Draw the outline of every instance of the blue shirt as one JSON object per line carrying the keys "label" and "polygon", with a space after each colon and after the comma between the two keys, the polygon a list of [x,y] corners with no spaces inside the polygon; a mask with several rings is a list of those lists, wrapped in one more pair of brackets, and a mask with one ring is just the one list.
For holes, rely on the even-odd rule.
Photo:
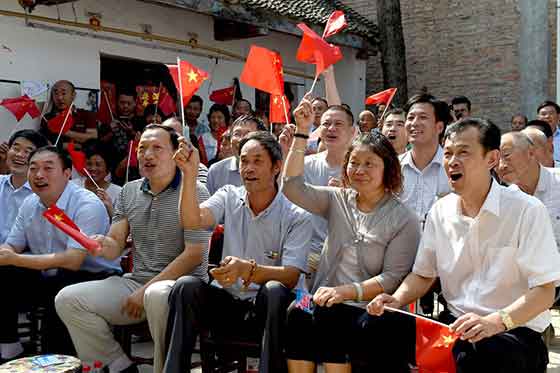
{"label": "blue shirt", "polygon": [[237,157],[232,156],[217,162],[210,166],[208,173],[208,179],[207,184],[208,192],[212,195],[220,188],[226,185],[243,186],[239,170]]}
{"label": "blue shirt", "polygon": [[560,130],[557,128],[553,135],[554,158],[555,161],[560,161]]}
{"label": "blue shirt", "polygon": [[0,175],[0,243],[4,243],[16,218],[21,205],[26,198],[33,193],[28,183],[27,182],[17,189],[11,184],[11,175]]}
{"label": "blue shirt", "polygon": [[[46,208],[40,200],[38,195],[32,194],[22,204],[13,226],[5,243],[21,252],[27,248],[31,254],[45,254],[63,252],[69,248],[74,249],[85,250],[82,246],[49,222],[42,215]],[[63,192],[55,204],[76,224],[85,235],[90,236],[96,234],[106,234],[109,229],[109,217],[103,204],[99,198],[91,192],[78,186],[74,183],[68,182]],[[120,271],[118,259],[112,262],[100,257],[95,257],[88,255],[82,264],[81,270],[92,272],[104,272]]]}
{"label": "blue shirt", "polygon": [[[308,249],[313,229],[310,214],[293,204],[279,191],[270,205],[263,211],[259,215],[255,216],[250,208],[245,188],[226,185],[218,191],[206,201],[201,204],[201,208],[208,208],[212,213],[216,224],[224,224],[224,240],[222,257],[231,256],[247,259],[254,259],[257,264],[269,266],[292,266],[306,272]],[[232,294],[242,298],[250,297],[255,295],[259,287],[254,284],[245,292],[241,293],[241,282],[227,289]]]}

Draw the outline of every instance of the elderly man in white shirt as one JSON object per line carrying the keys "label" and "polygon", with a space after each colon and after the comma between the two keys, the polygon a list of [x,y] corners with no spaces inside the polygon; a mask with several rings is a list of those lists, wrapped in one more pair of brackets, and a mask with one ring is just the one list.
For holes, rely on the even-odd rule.
{"label": "elderly man in white shirt", "polygon": [[405,205],[415,211],[420,221],[424,222],[426,216],[434,201],[450,192],[443,166],[443,153],[439,142],[440,136],[450,118],[449,109],[446,103],[438,100],[427,94],[421,94],[412,97],[406,104],[407,112],[405,126],[412,149],[400,156],[400,160],[404,179],[404,185],[401,199]]}
{"label": "elderly man in white shirt", "polygon": [[532,143],[529,137],[522,132],[510,132],[502,136],[500,148],[501,152],[500,164],[497,170],[499,178],[505,183],[510,184],[510,188],[520,190],[539,199],[546,207],[550,216],[554,231],[556,242],[560,242],[560,169],[543,167],[539,163],[535,155]]}
{"label": "elderly man in white shirt", "polygon": [[546,372],[548,353],[540,333],[551,323],[548,308],[553,304],[555,283],[560,279],[560,255],[557,250],[552,227],[546,208],[538,199],[521,192],[501,186],[491,176],[490,170],[497,166],[499,159],[500,131],[495,125],[485,120],[466,118],[451,125],[446,131],[444,151],[444,166],[453,192],[436,203],[428,215],[423,236],[412,272],[393,295],[381,294],[367,306],[371,315],[382,315],[385,306],[401,307],[412,302],[425,293],[439,276],[449,311],[440,316],[440,321],[451,324],[449,328],[459,336],[453,347],[453,355],[458,372]]}

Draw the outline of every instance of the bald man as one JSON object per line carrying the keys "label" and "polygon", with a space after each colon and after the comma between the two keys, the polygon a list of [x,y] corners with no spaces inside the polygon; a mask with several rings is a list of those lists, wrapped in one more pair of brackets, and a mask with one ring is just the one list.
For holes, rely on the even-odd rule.
{"label": "bald man", "polygon": [[535,156],[539,163],[545,167],[557,167],[557,162],[553,158],[553,148],[547,138],[545,134],[539,129],[535,127],[530,126],[520,131],[523,133],[530,139],[532,143]]}
{"label": "bald man", "polygon": [[539,199],[546,207],[549,213],[552,223],[557,243],[560,242],[560,169],[543,167],[536,158],[533,144],[530,138],[523,132],[512,132],[502,135],[500,148],[501,154],[500,162],[498,168],[498,175],[500,179],[510,185],[509,188],[520,190]]}
{"label": "bald man", "polygon": [[358,120],[359,128],[361,133],[367,133],[371,131],[376,128],[377,128],[377,121],[376,117],[372,112],[368,110],[363,110],[359,115]]}

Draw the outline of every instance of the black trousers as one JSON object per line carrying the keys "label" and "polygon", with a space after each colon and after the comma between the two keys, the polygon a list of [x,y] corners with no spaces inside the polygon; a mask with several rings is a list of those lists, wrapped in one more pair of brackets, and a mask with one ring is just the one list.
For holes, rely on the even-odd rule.
{"label": "black trousers", "polygon": [[18,317],[19,313],[39,306],[44,307],[45,311],[41,326],[42,342],[43,353],[54,353],[75,355],[74,348],[67,329],[56,313],[54,302],[55,295],[63,288],[74,283],[103,279],[115,273],[94,273],[83,271],[72,271],[61,269],[53,276],[44,276],[41,271],[11,266],[0,266],[0,282],[3,288],[4,301],[0,307],[0,343],[13,343],[19,341],[18,332]]}
{"label": "black trousers", "polygon": [[[457,340],[452,351],[456,362],[457,373],[545,373],[548,362],[548,352],[540,333],[525,327],[519,327],[482,340],[476,343],[465,341]],[[381,317],[367,316],[361,320],[361,326],[365,332],[370,334],[369,345],[371,367],[377,367],[380,361],[391,359],[395,361],[415,361],[410,359],[411,354],[410,347],[415,345],[415,328],[403,327],[403,322],[407,324],[414,319],[409,316],[386,312]],[[456,319],[448,313],[440,314],[440,320],[448,325]],[[399,330],[401,342],[395,342],[394,333]],[[395,372],[400,370],[384,368],[378,371],[388,371]],[[378,351],[379,342],[386,345]],[[391,318],[385,317],[392,314]]]}
{"label": "black trousers", "polygon": [[254,302],[237,299],[225,290],[212,286],[196,277],[186,276],[179,279],[174,286],[169,297],[170,306],[166,336],[167,355],[163,372],[169,373],[182,373],[190,370],[192,352],[198,335],[201,330],[210,330],[214,335],[223,336],[235,336],[239,338],[245,337],[251,340],[261,341],[261,351],[259,372],[268,373],[281,373],[287,371],[285,358],[282,351],[283,333],[283,328],[285,321],[286,310],[293,297],[289,289],[277,281],[270,281],[262,285]]}
{"label": "black trousers", "polygon": [[359,366],[367,366],[374,370],[363,369],[364,372],[373,371],[398,373],[402,372],[410,373],[409,362],[413,362],[414,356],[414,335],[415,326],[413,318],[400,318],[395,313],[386,313],[381,317],[373,318],[368,315],[365,309],[350,305],[338,304],[331,307],[315,307],[312,315],[297,308],[292,303],[289,308],[287,318],[286,349],[287,359],[311,361],[319,363],[352,363],[354,370],[358,371]]}
{"label": "black trousers", "polygon": [[[522,373],[526,372],[537,373],[542,373],[546,372],[548,361],[548,351],[540,333],[525,327],[519,327],[482,340],[474,344],[467,341],[457,340],[453,349],[457,369],[457,373],[469,373],[473,372],[490,373]],[[440,321],[449,324],[457,319],[448,313],[440,314]]]}

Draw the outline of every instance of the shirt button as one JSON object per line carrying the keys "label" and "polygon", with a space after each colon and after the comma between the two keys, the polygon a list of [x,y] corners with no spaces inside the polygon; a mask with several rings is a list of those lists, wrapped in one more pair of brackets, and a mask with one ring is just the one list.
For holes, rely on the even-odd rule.
{"label": "shirt button", "polygon": [[156,200],[159,198],[155,197],[153,199],[154,201],[158,201]]}

